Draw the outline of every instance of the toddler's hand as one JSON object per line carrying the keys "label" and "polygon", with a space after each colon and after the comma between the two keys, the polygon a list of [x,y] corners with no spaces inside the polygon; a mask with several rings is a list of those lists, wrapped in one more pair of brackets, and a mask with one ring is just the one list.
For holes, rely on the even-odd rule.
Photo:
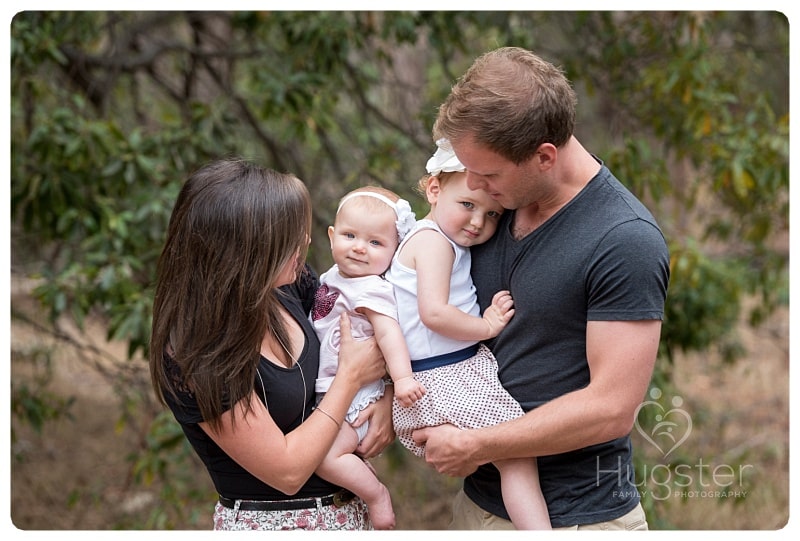
{"label": "toddler's hand", "polygon": [[407,376],[394,381],[394,395],[402,407],[409,407],[427,393],[425,387],[411,376]]}
{"label": "toddler's hand", "polygon": [[509,291],[504,290],[496,293],[492,300],[492,304],[484,311],[483,318],[487,323],[489,328],[489,334],[488,338],[496,337],[508,323],[514,314],[513,301]]}

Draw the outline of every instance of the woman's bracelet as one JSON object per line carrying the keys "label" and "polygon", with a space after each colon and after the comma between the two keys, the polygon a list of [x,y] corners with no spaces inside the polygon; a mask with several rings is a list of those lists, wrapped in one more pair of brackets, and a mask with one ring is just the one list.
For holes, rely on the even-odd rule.
{"label": "woman's bracelet", "polygon": [[336,419],[330,414],[318,406],[317,408],[316,406],[316,411],[318,411],[322,413],[334,422],[337,426],[337,427],[341,428],[342,424],[342,423],[336,421]]}

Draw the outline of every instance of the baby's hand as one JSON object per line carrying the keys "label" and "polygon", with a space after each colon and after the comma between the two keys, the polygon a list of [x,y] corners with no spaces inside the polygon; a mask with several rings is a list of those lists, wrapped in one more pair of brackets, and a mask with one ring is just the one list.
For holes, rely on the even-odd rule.
{"label": "baby's hand", "polygon": [[394,395],[402,407],[409,407],[427,393],[425,387],[411,376],[407,376],[394,381]]}
{"label": "baby's hand", "polygon": [[483,318],[487,323],[489,328],[489,334],[486,338],[492,338],[497,336],[508,323],[514,314],[513,301],[509,291],[504,290],[495,294],[492,300],[492,304],[484,311]]}

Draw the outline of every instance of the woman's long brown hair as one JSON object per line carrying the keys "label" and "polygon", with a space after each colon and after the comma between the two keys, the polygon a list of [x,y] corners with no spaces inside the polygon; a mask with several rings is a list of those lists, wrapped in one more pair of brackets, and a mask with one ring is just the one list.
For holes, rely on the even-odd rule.
{"label": "woman's long brown hair", "polygon": [[[268,330],[284,343],[289,343],[280,313],[274,283],[285,265],[306,249],[311,223],[310,199],[305,185],[294,176],[273,171],[243,160],[232,159],[213,162],[193,173],[185,183],[178,197],[170,220],[165,245],[158,263],[150,351],[151,378],[158,398],[164,404],[164,393],[180,388],[192,391],[203,417],[214,428],[219,427],[220,414],[243,398],[248,405],[255,381],[261,343]],[[181,370],[177,380],[165,367],[165,353],[172,357]]]}

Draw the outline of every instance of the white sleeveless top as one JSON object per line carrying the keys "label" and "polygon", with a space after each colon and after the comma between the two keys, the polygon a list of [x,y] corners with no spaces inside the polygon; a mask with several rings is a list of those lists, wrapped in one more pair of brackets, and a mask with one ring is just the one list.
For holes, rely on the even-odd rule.
{"label": "white sleeveless top", "polygon": [[477,302],[476,292],[470,275],[471,257],[469,249],[456,244],[445,235],[434,221],[424,219],[418,221],[416,225],[404,238],[394,256],[390,268],[385,275],[387,280],[392,283],[397,301],[398,319],[407,343],[412,360],[419,360],[461,350],[478,342],[450,339],[434,332],[427,328],[420,319],[417,296],[417,273],[399,262],[398,256],[410,238],[422,229],[433,229],[446,238],[453,248],[455,255],[451,276],[449,298],[450,304],[471,315],[480,317],[480,309]]}

